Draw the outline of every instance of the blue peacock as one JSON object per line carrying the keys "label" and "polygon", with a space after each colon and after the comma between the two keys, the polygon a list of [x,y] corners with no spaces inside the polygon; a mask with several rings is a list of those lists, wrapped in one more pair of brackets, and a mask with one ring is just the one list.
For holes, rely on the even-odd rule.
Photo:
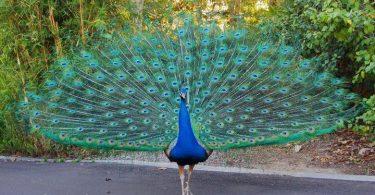
{"label": "blue peacock", "polygon": [[[237,27],[222,29],[214,22],[203,22],[191,17],[177,18],[173,28],[167,32],[156,26],[145,32],[134,32],[131,37],[120,32],[108,35],[88,48],[73,52],[57,60],[48,71],[42,89],[37,92],[28,91],[26,101],[20,103],[21,110],[28,114],[33,129],[39,131],[47,137],[61,143],[91,148],[145,151],[164,151],[169,160],[178,163],[183,194],[190,194],[189,185],[191,174],[195,165],[206,160],[214,150],[226,150],[231,148],[248,147],[270,144],[280,144],[298,140],[306,140],[315,136],[331,132],[343,125],[344,121],[353,117],[361,110],[360,97],[347,89],[345,81],[322,69],[319,58],[303,59],[297,49],[280,41],[275,41],[268,36]],[[189,165],[187,182],[185,183],[184,168]]]}

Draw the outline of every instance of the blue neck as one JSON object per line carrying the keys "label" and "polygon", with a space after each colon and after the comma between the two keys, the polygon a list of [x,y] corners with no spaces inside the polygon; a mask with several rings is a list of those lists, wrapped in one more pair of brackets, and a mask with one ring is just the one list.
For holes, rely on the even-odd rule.
{"label": "blue neck", "polygon": [[204,162],[209,156],[205,148],[200,145],[194,135],[190,119],[189,113],[187,109],[185,100],[181,99],[179,117],[179,131],[177,141],[176,143],[170,151],[168,155],[170,160],[182,166],[188,165],[192,165],[196,164],[200,162]]}
{"label": "blue neck", "polygon": [[198,142],[194,135],[193,130],[192,128],[189,114],[188,109],[187,109],[185,100],[181,99],[180,103],[179,120],[179,131],[176,145],[178,145],[184,147],[190,147],[198,144]]}

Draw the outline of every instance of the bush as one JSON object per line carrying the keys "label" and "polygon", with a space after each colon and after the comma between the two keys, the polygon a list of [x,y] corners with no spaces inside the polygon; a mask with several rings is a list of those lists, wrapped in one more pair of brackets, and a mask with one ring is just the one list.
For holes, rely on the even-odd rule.
{"label": "bush", "polygon": [[362,133],[375,133],[375,122],[374,118],[375,114],[375,49],[374,24],[375,10],[373,4],[368,0],[361,0],[357,1],[351,0],[286,0],[282,6],[277,8],[278,12],[272,18],[273,32],[277,33],[282,32],[281,36],[285,36],[287,40],[292,41],[299,40],[302,44],[302,50],[306,56],[314,56],[319,55],[325,60],[323,65],[327,68],[334,71],[338,76],[346,77],[352,81],[352,89],[365,97],[363,101],[367,108],[364,114],[358,117],[352,125],[353,129]]}
{"label": "bush", "polygon": [[64,153],[68,154],[71,148],[59,145],[44,139],[37,132],[24,136],[28,133],[24,127],[24,124],[16,119],[16,109],[15,105],[20,97],[26,98],[25,95],[27,86],[35,90],[43,80],[43,74],[49,67],[56,57],[62,55],[65,51],[74,46],[81,44],[96,31],[101,30],[105,30],[107,26],[111,25],[111,21],[124,15],[116,12],[117,9],[112,1],[103,3],[93,2],[89,3],[82,1],[61,1],[57,2],[47,1],[0,1],[0,76],[0,153],[5,153],[12,154],[19,153],[27,155],[36,155]]}
{"label": "bush", "polygon": [[361,116],[357,117],[355,122],[354,125],[351,125],[352,129],[363,133],[372,134],[374,134],[375,136],[375,128],[374,130],[375,122],[375,95],[372,95],[371,97],[367,99],[367,98],[364,99],[365,103],[366,104],[368,108],[365,113],[364,112]]}

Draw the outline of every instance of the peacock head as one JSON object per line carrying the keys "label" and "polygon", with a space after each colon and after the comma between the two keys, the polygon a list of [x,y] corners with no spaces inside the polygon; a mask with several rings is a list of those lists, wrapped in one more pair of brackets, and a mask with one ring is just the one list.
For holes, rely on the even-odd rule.
{"label": "peacock head", "polygon": [[187,88],[182,88],[180,92],[180,96],[182,100],[186,101],[187,99],[187,93],[188,95],[187,91],[188,92]]}

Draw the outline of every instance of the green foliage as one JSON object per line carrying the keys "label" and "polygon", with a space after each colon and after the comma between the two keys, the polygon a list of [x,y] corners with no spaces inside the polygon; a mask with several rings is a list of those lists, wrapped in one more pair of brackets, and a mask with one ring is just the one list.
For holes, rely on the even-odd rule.
{"label": "green foliage", "polygon": [[366,112],[360,116],[356,118],[356,125],[355,125],[352,127],[354,130],[369,134],[375,134],[375,128],[373,128],[375,125],[375,95],[374,95],[367,99],[365,97],[364,101],[368,108]]}
{"label": "green foliage", "polygon": [[286,0],[280,12],[273,17],[273,30],[278,32],[282,31],[285,37],[290,40],[295,40],[296,38],[304,44],[300,45],[307,56],[314,56],[319,55],[325,60],[323,66],[336,72],[340,76],[344,76],[353,81],[353,89],[369,99],[364,99],[364,103],[368,105],[367,111],[356,120],[353,129],[364,133],[369,133],[374,131],[374,111],[375,106],[373,102],[375,90],[375,26],[374,22],[375,14],[374,3],[368,0],[298,0]]}
{"label": "green foliage", "polygon": [[[40,135],[36,132],[29,136],[25,136],[25,128],[29,122],[27,121],[23,123],[17,120],[16,113],[16,103],[21,96],[25,102],[28,99],[24,96],[27,88],[37,88],[43,79],[43,74],[48,70],[49,66],[55,58],[61,55],[72,47],[79,45],[84,45],[86,40],[96,32],[105,30],[111,26],[113,21],[120,19],[121,15],[117,13],[118,8],[113,1],[100,2],[96,1],[85,2],[81,0],[69,1],[57,1],[57,2],[37,0],[38,1],[16,1],[6,0],[0,2],[0,47],[2,48],[0,56],[0,153],[19,153],[31,155],[54,154],[68,152],[68,147],[53,144],[47,140],[41,139]],[[127,10],[125,6],[122,10]]]}

